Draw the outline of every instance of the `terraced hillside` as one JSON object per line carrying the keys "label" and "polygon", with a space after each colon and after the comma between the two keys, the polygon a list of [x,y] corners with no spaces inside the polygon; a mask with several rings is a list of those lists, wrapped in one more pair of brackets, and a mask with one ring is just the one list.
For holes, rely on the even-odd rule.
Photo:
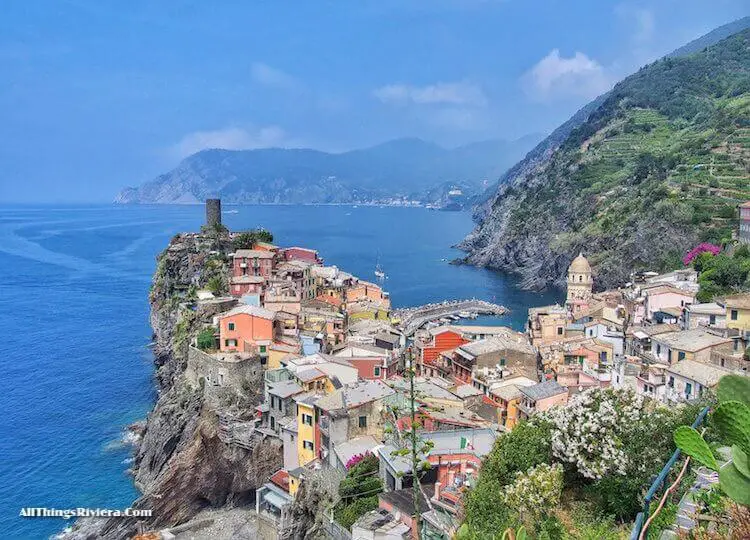
{"label": "terraced hillside", "polygon": [[683,253],[700,241],[728,242],[737,226],[737,204],[750,199],[750,30],[744,30],[705,50],[683,58],[664,58],[619,83],[581,125],[574,129],[550,156],[500,187],[487,216],[461,246],[469,252],[466,262],[520,273],[527,287],[538,287],[563,281],[568,262],[582,250],[593,264],[598,287],[614,286],[627,280],[631,271],[642,269],[664,270],[678,267]]}

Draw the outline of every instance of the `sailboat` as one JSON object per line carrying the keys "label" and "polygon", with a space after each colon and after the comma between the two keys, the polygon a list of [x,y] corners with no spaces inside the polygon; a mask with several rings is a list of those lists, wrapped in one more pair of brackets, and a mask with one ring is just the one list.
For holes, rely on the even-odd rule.
{"label": "sailboat", "polygon": [[374,273],[376,277],[380,280],[384,280],[386,277],[386,275],[381,266],[379,262],[379,257],[378,255],[378,260],[376,263],[376,268]]}

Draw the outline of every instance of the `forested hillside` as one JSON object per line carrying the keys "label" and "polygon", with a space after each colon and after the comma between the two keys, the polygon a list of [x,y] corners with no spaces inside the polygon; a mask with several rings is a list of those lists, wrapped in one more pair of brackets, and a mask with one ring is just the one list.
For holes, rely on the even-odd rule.
{"label": "forested hillside", "polygon": [[737,226],[737,204],[750,198],[750,30],[746,29],[712,46],[687,57],[667,57],[647,66],[618,84],[547,158],[531,163],[500,187],[479,227],[461,244],[469,253],[466,262],[520,273],[529,288],[561,282],[570,259],[582,250],[593,264],[598,288],[612,286],[627,280],[631,271],[642,269],[662,270],[678,267],[685,252],[700,241],[727,242]]}

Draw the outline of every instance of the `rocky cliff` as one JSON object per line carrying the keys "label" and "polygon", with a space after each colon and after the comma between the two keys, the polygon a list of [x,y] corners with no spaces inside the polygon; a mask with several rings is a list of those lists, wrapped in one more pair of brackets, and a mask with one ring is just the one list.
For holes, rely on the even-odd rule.
{"label": "rocky cliff", "polygon": [[229,414],[238,419],[249,419],[260,400],[262,376],[249,384],[249,393],[237,388],[209,392],[204,384],[192,385],[185,375],[189,341],[198,328],[211,321],[212,316],[225,306],[221,304],[196,309],[192,300],[195,289],[204,286],[212,277],[226,275],[229,240],[225,234],[179,235],[173,238],[169,246],[159,257],[150,295],[151,317],[155,342],[154,350],[159,397],[145,424],[145,429],[135,457],[134,475],[136,484],[142,494],[132,506],[153,511],[152,517],[138,521],[134,519],[81,519],[65,539],[126,539],[142,530],[151,530],[183,523],[205,509],[244,506],[254,509],[254,491],[282,465],[282,455],[280,442],[251,436],[240,445],[228,443],[222,435],[219,416]]}
{"label": "rocky cliff", "polygon": [[[468,252],[463,262],[518,273],[526,289],[563,284],[569,261],[582,250],[592,263],[597,288],[613,287],[628,280],[631,272],[638,270],[664,270],[679,267],[682,255],[699,241],[720,242],[729,240],[737,226],[737,205],[750,198],[750,30],[750,17],[732,25],[741,31],[699,52],[688,45],[685,56],[669,56],[648,66],[617,84],[614,89],[583,109],[504,176],[496,192],[474,211],[480,225],[458,246]],[[715,31],[711,37],[725,37],[725,32]]]}

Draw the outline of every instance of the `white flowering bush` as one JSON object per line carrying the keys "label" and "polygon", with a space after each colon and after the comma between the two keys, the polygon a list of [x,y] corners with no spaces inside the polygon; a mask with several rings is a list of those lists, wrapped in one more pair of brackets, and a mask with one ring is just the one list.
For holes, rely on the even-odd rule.
{"label": "white flowering bush", "polygon": [[609,388],[605,389],[594,388],[576,395],[566,407],[552,409],[546,417],[554,423],[551,434],[553,455],[559,460],[573,464],[583,476],[592,479],[599,479],[609,474],[625,475],[631,467],[631,459],[637,459],[637,456],[629,457],[627,450],[627,441],[639,434],[642,418],[652,413],[646,410],[643,398],[630,390]]}
{"label": "white flowering bush", "polygon": [[559,464],[541,464],[524,472],[517,472],[513,482],[504,488],[502,495],[503,502],[509,507],[519,512],[520,515],[527,519],[536,518],[560,503],[563,485],[563,470]]}

